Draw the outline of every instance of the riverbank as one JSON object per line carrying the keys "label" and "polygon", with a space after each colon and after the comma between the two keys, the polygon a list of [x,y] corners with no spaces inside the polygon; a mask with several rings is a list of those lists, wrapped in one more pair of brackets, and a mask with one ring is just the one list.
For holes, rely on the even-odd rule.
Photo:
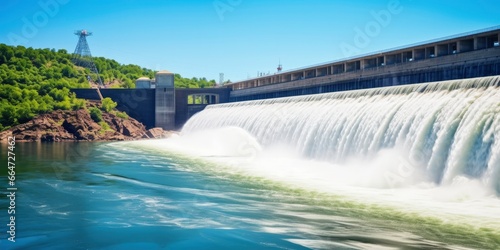
{"label": "riverbank", "polygon": [[[38,115],[29,122],[17,125],[7,130],[0,132],[0,141],[4,141],[9,137],[15,136],[17,142],[39,142],[86,141],[120,141],[159,138],[165,138],[171,136],[176,131],[166,131],[161,128],[146,129],[144,125],[131,117],[118,116],[118,112],[114,111],[102,113],[102,121],[98,122],[94,121],[89,113],[88,109],[80,109],[75,111],[59,110],[46,114]],[[97,107],[97,103],[89,103],[88,108]]]}

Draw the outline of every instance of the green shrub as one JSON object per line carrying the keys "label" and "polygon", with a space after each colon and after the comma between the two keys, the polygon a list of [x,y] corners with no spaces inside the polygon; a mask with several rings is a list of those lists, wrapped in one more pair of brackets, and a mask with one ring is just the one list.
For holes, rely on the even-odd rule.
{"label": "green shrub", "polygon": [[86,100],[82,99],[74,99],[72,103],[72,108],[73,110],[77,110],[85,108],[86,104]]}
{"label": "green shrub", "polygon": [[68,99],[63,101],[57,102],[55,103],[54,107],[55,109],[66,110],[70,110],[71,108],[71,104],[69,100]]}
{"label": "green shrub", "polygon": [[116,113],[115,115],[120,118],[125,119],[129,119],[128,113],[127,115],[125,112],[116,112]]}
{"label": "green shrub", "polygon": [[107,97],[102,100],[102,102],[101,107],[103,111],[109,112],[117,106],[117,103],[112,100],[111,98]]}
{"label": "green shrub", "polygon": [[89,110],[90,115],[92,119],[96,122],[101,122],[103,121],[102,112],[100,109],[93,107],[92,106]]}
{"label": "green shrub", "polygon": [[101,126],[100,134],[103,134],[108,131],[113,131],[109,125],[109,123],[108,125],[105,121],[100,121],[102,122],[99,122],[100,127]]}

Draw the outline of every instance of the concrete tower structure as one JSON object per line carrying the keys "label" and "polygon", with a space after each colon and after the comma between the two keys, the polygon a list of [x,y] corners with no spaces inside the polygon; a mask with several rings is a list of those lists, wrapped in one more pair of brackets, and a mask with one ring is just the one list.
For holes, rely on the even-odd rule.
{"label": "concrete tower structure", "polygon": [[160,127],[166,130],[175,130],[175,101],[174,78],[174,74],[168,71],[160,71],[156,73],[155,84],[156,84],[155,93],[155,126]]}

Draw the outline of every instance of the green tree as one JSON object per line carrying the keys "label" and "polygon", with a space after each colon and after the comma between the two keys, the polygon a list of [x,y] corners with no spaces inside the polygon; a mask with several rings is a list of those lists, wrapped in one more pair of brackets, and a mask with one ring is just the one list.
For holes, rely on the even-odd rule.
{"label": "green tree", "polygon": [[112,100],[111,98],[107,97],[102,100],[102,102],[101,107],[103,111],[109,112],[117,106],[117,103]]}
{"label": "green tree", "polygon": [[89,112],[91,117],[95,122],[99,122],[103,121],[102,112],[101,110],[95,107],[91,107],[90,109],[89,107]]}
{"label": "green tree", "polygon": [[18,114],[16,109],[15,106],[10,105],[8,104],[2,103],[2,105],[0,108],[1,119],[0,121],[3,126],[7,128],[18,123],[17,118],[18,120]]}
{"label": "green tree", "polygon": [[63,77],[72,78],[76,76],[77,75],[74,69],[72,69],[74,68],[68,65],[64,65],[62,69],[62,73]]}
{"label": "green tree", "polygon": [[71,101],[71,107],[73,110],[77,110],[85,108],[86,104],[86,101],[83,99],[78,99],[76,98]]}

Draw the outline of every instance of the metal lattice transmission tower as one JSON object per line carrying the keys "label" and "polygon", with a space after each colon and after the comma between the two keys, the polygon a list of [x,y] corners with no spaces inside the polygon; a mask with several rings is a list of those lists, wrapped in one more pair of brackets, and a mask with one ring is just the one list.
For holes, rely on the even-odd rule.
{"label": "metal lattice transmission tower", "polygon": [[[85,30],[79,30],[74,32],[75,35],[79,36],[79,40],[75,49],[73,56],[72,61],[75,65],[87,68],[93,73],[96,74],[99,86],[103,86],[103,84],[96,66],[92,58],[91,52],[89,47],[87,41],[86,37],[92,35],[92,33]],[[90,82],[91,77],[87,75],[87,78]]]}
{"label": "metal lattice transmission tower", "polygon": [[220,73],[219,76],[219,86],[222,86],[224,83],[224,73]]}

